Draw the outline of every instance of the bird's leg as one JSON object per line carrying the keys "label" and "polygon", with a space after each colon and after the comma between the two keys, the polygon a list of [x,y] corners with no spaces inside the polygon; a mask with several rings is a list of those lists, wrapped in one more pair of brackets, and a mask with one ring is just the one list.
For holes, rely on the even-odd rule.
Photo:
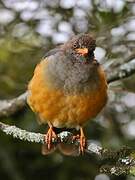
{"label": "bird's leg", "polygon": [[56,133],[54,132],[52,124],[47,124],[49,125],[49,129],[45,137],[45,141],[49,150],[51,149],[52,138],[56,139],[57,137]]}
{"label": "bird's leg", "polygon": [[79,148],[81,149],[79,149],[82,154],[84,153],[84,150],[86,146],[86,140],[83,130],[82,126],[80,129],[80,147]]}
{"label": "bird's leg", "polygon": [[86,139],[84,134],[83,129],[84,128],[80,127],[80,134],[78,134],[75,136],[73,136],[73,140],[79,140],[80,141],[79,150],[81,154],[84,154],[84,150],[86,146]]}

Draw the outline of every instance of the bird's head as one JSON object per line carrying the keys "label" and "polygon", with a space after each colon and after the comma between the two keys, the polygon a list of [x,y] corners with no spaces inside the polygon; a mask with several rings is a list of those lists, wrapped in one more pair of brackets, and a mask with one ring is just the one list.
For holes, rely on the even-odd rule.
{"label": "bird's head", "polygon": [[74,36],[64,45],[66,53],[69,58],[70,59],[74,62],[84,63],[88,63],[92,62],[93,59],[94,61],[94,51],[96,46],[95,42],[95,38],[94,40],[89,34],[81,34]]}

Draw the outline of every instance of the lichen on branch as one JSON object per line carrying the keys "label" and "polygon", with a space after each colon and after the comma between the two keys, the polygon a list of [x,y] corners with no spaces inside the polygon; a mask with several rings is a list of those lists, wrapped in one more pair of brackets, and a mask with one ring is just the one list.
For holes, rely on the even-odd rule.
{"label": "lichen on branch", "polygon": [[[92,153],[99,157],[101,161],[103,160],[107,162],[109,161],[114,163],[112,164],[106,165],[106,164],[101,166],[100,171],[102,173],[104,173],[112,175],[124,175],[128,174],[133,175],[135,176],[135,160],[134,156],[135,150],[127,147],[125,147],[121,149],[116,151],[108,149],[106,149],[100,146],[95,143],[91,143],[88,139],[87,142],[87,146],[85,150],[85,153],[91,154]],[[8,135],[12,135],[15,138],[25,141],[38,143],[45,144],[44,138],[45,140],[45,135],[40,133],[29,132],[25,130],[22,130],[22,129],[15,126],[11,126],[4,123],[0,122],[0,129],[5,133]],[[54,141],[51,143],[66,143],[74,145],[79,149],[79,142],[78,140],[74,140],[73,142],[73,134],[67,131],[65,131],[58,134],[59,140],[58,142]]]}

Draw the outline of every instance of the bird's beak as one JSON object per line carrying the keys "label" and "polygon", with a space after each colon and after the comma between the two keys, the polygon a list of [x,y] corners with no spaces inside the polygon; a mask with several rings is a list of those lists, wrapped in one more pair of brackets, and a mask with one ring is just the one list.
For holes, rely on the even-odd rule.
{"label": "bird's beak", "polygon": [[77,53],[78,53],[84,56],[88,54],[88,49],[86,48],[78,48],[76,49]]}

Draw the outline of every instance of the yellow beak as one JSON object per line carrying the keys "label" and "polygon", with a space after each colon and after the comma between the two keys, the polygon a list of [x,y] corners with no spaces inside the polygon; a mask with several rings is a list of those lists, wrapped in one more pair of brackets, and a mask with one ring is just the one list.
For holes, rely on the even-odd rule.
{"label": "yellow beak", "polygon": [[77,52],[82,55],[87,55],[88,53],[88,49],[86,48],[80,48],[76,49]]}

